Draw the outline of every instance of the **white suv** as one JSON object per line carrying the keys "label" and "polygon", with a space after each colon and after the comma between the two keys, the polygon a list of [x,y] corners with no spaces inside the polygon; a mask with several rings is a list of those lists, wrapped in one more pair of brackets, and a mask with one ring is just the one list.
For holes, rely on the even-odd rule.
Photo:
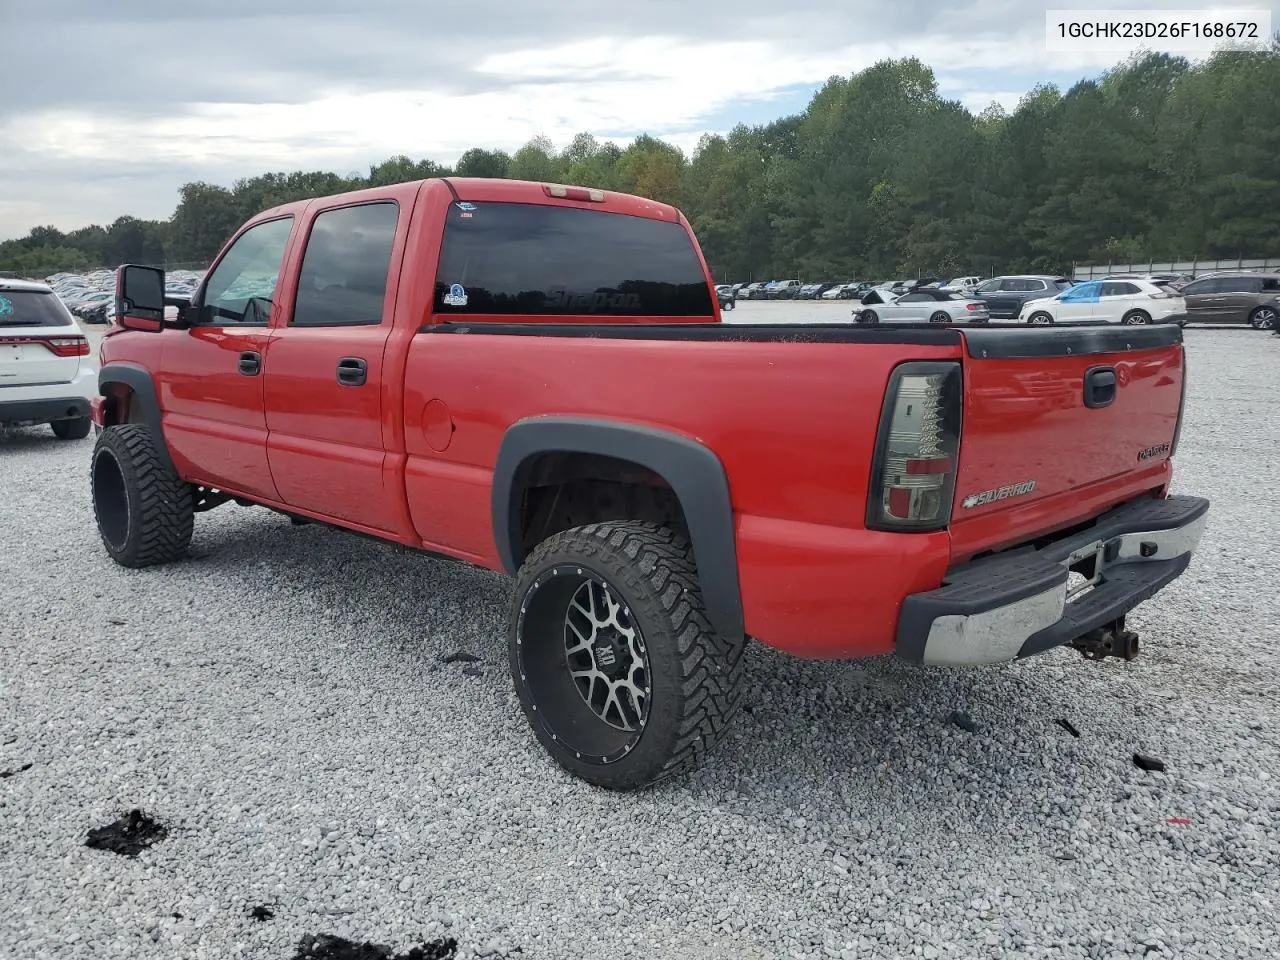
{"label": "white suv", "polygon": [[91,430],[90,399],[97,395],[97,365],[91,357],[89,341],[59,298],[47,285],[0,278],[0,425],[22,425],[49,423],[58,439],[82,439]]}

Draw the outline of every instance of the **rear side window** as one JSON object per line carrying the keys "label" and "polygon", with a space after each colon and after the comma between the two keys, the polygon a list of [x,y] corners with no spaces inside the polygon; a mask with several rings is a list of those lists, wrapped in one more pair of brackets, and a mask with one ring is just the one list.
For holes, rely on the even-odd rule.
{"label": "rear side window", "polygon": [[1126,282],[1115,281],[1102,284],[1101,296],[1121,296],[1134,295],[1141,292],[1139,288],[1134,284]]}
{"label": "rear side window", "polygon": [[711,294],[690,236],[680,224],[598,211],[531,204],[494,203],[451,206],[436,281],[434,312],[447,316],[479,314],[553,316],[577,315],[612,316],[715,316]]}
{"label": "rear side window", "polygon": [[386,290],[399,210],[395,202],[379,202],[321,212],[313,221],[302,263],[292,322],[293,326],[344,326],[382,323]]}
{"label": "rear side window", "polygon": [[0,327],[60,327],[69,325],[73,322],[69,312],[52,292],[22,290],[0,290]]}

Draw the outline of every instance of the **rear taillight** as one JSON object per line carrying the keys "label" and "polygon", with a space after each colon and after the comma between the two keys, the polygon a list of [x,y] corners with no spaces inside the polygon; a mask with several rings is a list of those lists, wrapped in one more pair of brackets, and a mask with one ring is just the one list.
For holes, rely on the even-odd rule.
{"label": "rear taillight", "polygon": [[56,355],[61,357],[88,356],[90,351],[87,337],[65,337],[49,338],[43,341]]}
{"label": "rear taillight", "polygon": [[975,302],[970,302],[966,304],[966,310],[971,311],[977,311],[986,309],[985,303]]}
{"label": "rear taillight", "polygon": [[869,529],[913,531],[927,531],[945,528],[949,521],[956,478],[961,424],[961,366],[954,362],[908,362],[897,367],[891,376],[879,426],[866,521]]}
{"label": "rear taillight", "polygon": [[11,344],[15,345],[32,344],[40,346],[61,357],[87,356],[90,352],[87,338],[81,336],[59,337],[27,336],[0,337],[0,344]]}

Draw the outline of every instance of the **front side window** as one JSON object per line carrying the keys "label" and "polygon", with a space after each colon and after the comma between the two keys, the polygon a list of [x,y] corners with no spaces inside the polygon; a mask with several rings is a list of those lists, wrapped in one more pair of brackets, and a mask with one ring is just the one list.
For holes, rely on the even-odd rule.
{"label": "front side window", "polygon": [[434,307],[438,315],[564,316],[711,317],[716,313],[705,274],[687,230],[678,223],[584,209],[520,203],[457,204],[450,208],[436,280]]}
{"label": "front side window", "polygon": [[978,287],[976,292],[983,293],[989,293],[1001,290],[1002,286],[1002,281],[998,279],[993,279],[982,284]]}
{"label": "front side window", "polygon": [[198,322],[209,325],[267,325],[287,241],[293,225],[292,216],[256,224],[238,238],[209,276],[202,296]]}
{"label": "front side window", "polygon": [[1262,279],[1258,277],[1235,277],[1226,279],[1221,292],[1234,293],[1257,293],[1263,290]]}
{"label": "front side window", "polygon": [[399,211],[395,202],[378,202],[320,212],[314,219],[303,257],[291,325],[297,326],[336,326],[377,324],[383,321],[386,291]]}
{"label": "front side window", "polygon": [[1102,285],[1100,281],[1094,281],[1075,285],[1062,293],[1059,298],[1062,303],[1081,303],[1096,302],[1099,296],[1099,291]]}
{"label": "front side window", "polygon": [[1221,281],[1215,278],[1192,282],[1185,287],[1182,292],[1184,296],[1191,296],[1221,292]]}

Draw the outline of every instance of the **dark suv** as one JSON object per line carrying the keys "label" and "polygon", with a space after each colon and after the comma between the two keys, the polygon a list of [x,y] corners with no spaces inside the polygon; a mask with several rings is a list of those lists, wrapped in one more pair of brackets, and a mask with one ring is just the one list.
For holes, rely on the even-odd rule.
{"label": "dark suv", "polygon": [[1242,273],[1207,277],[1188,284],[1180,291],[1186,302],[1187,320],[1191,323],[1213,323],[1250,324],[1256,329],[1272,328],[1280,330],[1280,274]]}
{"label": "dark suv", "polygon": [[1022,307],[1027,301],[1052,297],[1071,286],[1071,281],[1065,277],[1045,275],[1019,275],[997,277],[978,286],[973,296],[987,304],[992,319],[1014,319],[1018,317]]}

